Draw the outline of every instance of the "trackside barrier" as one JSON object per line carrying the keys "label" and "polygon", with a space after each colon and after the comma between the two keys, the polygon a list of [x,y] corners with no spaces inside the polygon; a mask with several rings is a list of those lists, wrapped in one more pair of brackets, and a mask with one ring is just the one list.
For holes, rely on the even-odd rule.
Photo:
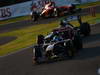
{"label": "trackside barrier", "polygon": [[31,4],[33,2],[30,1],[28,2],[26,2],[22,3],[9,6],[1,7],[0,10],[0,20],[3,20],[11,18],[20,16],[24,16],[29,15],[31,11],[30,12]]}

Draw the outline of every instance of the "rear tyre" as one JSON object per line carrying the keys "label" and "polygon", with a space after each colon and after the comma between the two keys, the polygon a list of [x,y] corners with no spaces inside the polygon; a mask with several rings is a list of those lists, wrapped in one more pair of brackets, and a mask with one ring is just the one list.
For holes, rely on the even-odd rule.
{"label": "rear tyre", "polygon": [[90,26],[90,24],[86,22],[81,24],[80,29],[81,33],[85,36],[89,36],[91,31]]}

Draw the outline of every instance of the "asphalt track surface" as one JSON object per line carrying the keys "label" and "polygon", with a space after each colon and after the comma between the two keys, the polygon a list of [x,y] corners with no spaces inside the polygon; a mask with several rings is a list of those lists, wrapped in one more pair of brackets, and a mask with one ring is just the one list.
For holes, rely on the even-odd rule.
{"label": "asphalt track surface", "polygon": [[97,72],[98,68],[100,68],[100,24],[96,24],[98,25],[91,26],[92,31],[90,36],[86,37],[83,38],[83,47],[84,47],[78,54],[78,55],[73,58],[73,59],[61,61],[52,63],[48,63],[39,65],[36,65],[32,63],[32,48],[25,49],[25,50],[18,53],[13,54],[5,57],[0,58],[0,75],[98,75]]}

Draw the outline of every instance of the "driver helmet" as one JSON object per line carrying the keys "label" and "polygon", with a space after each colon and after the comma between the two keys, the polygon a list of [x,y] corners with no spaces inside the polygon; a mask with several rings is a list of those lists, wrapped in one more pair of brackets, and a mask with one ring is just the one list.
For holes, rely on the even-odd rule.
{"label": "driver helmet", "polygon": [[65,27],[67,24],[68,23],[64,20],[61,20],[60,25],[61,27]]}

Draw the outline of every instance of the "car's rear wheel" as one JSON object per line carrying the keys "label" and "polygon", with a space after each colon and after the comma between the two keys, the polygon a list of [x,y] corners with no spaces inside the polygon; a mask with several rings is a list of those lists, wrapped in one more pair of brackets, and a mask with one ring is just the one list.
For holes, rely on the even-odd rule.
{"label": "car's rear wheel", "polygon": [[91,31],[90,26],[90,24],[86,22],[81,24],[80,29],[81,33],[85,36],[89,36]]}
{"label": "car's rear wheel", "polygon": [[74,38],[73,42],[75,47],[77,50],[77,51],[83,48],[82,38],[81,37],[79,32],[76,32]]}

